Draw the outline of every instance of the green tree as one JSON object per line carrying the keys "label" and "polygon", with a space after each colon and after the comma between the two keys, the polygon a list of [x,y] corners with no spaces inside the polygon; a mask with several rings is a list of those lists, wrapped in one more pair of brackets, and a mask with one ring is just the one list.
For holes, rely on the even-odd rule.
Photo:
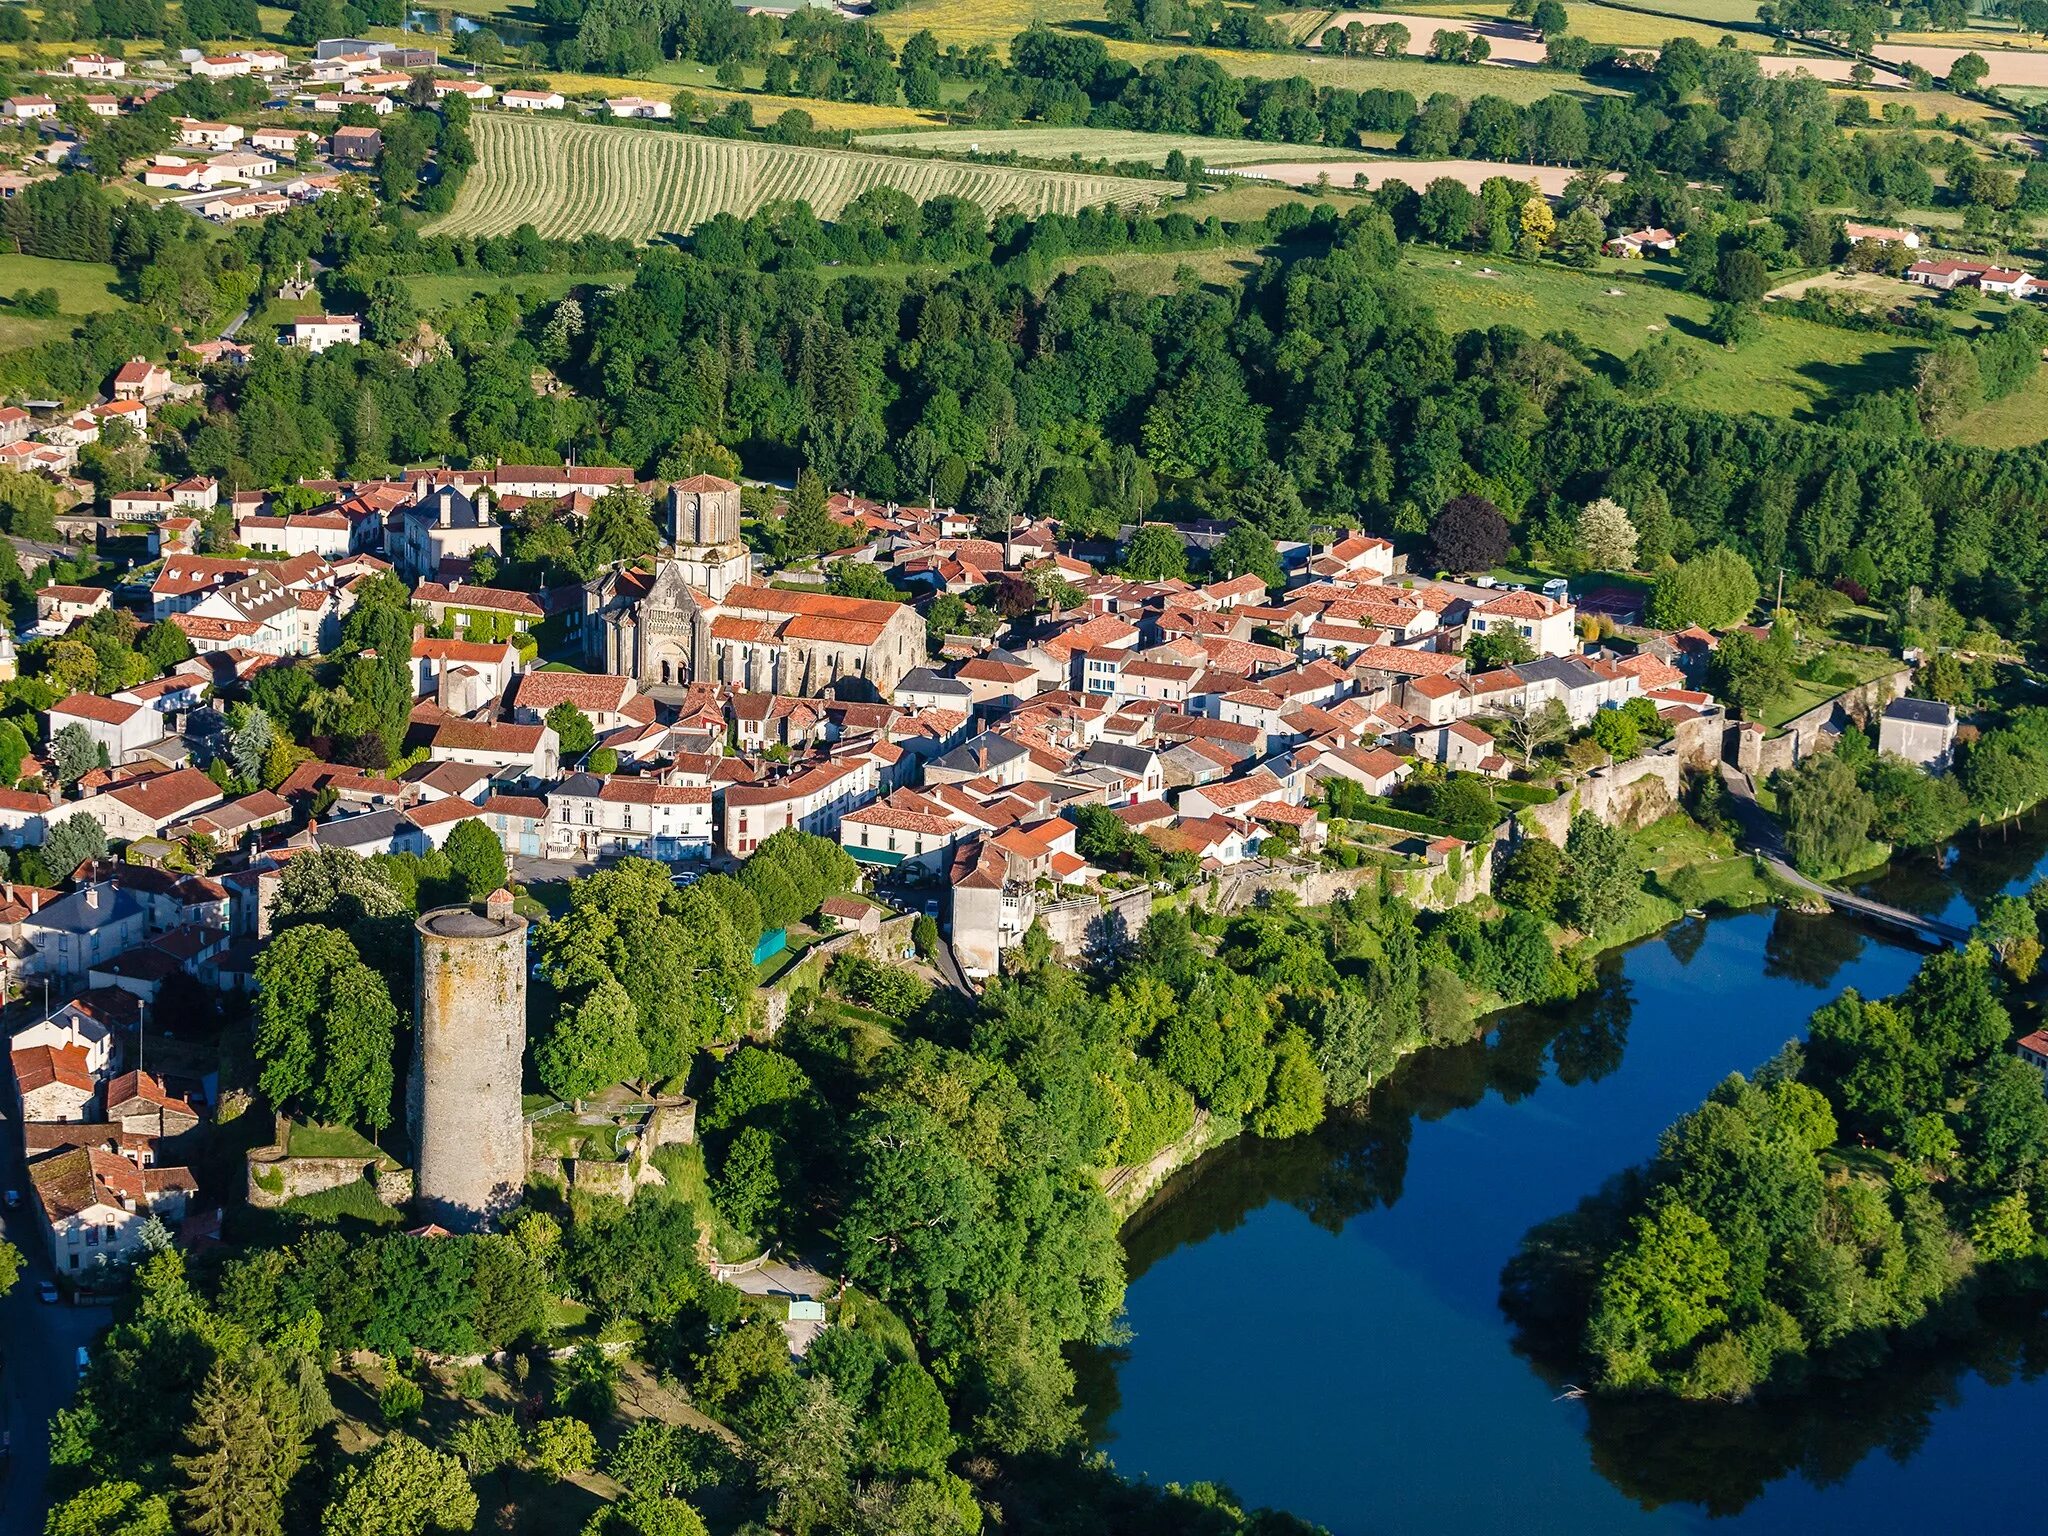
{"label": "green tree", "polygon": [[2024,1171],[2034,1169],[2048,1154],[2048,1101],[2043,1098],[2039,1071],[2014,1056],[1999,1055],[1985,1068],[1980,1083],[1970,1097],[1962,1115],[1961,1142],[1972,1183],[1982,1187],[1996,1186]]}
{"label": "green tree", "polygon": [[486,823],[476,817],[462,820],[451,832],[443,848],[451,870],[473,903],[509,885],[509,874],[502,842]]}
{"label": "green tree", "polygon": [[1251,1127],[1255,1135],[1282,1138],[1306,1134],[1323,1120],[1327,1089],[1307,1035],[1300,1029],[1286,1029],[1275,1038],[1265,1101],[1251,1116]]}
{"label": "green tree", "polygon": [[365,963],[347,933],[321,924],[307,924],[277,933],[258,957],[256,972],[259,989],[255,1042],[261,1088],[274,1106],[304,1108],[324,1122],[382,1128],[389,1123],[393,1079],[392,1060],[398,1017],[383,979]]}
{"label": "green tree", "polygon": [[719,1210],[735,1227],[750,1234],[761,1234],[775,1211],[780,1207],[782,1192],[778,1170],[775,1137],[756,1125],[742,1128],[728,1146],[713,1183],[713,1195]]}
{"label": "green tree", "polygon": [[1653,584],[1647,608],[1648,622],[1661,629],[1679,629],[1695,625],[1712,630],[1723,630],[1744,620],[1761,595],[1753,568],[1737,551],[1719,545],[1661,574]]}
{"label": "green tree", "polygon": [[1679,1200],[1666,1198],[1633,1222],[1633,1237],[1609,1258],[1601,1277],[1588,1333],[1589,1343],[1611,1386],[1638,1385],[1651,1378],[1655,1360],[1684,1348],[1727,1317],[1722,1305],[1729,1297],[1729,1253],[1703,1217]]}
{"label": "green tree", "polygon": [[1641,874],[1628,833],[1583,812],[1572,818],[1564,851],[1564,872],[1561,884],[1562,910],[1581,931],[1595,935],[1614,927],[1629,913],[1641,888]]}
{"label": "green tree", "polygon": [[0,781],[11,787],[19,780],[22,765],[29,752],[28,741],[20,727],[11,720],[0,719]]}
{"label": "green tree", "polygon": [[530,1442],[530,1457],[535,1467],[551,1479],[559,1480],[591,1469],[597,1461],[597,1444],[590,1426],[578,1419],[566,1415],[542,1419],[533,1429]]}
{"label": "green tree", "polygon": [[1557,845],[1541,835],[1527,834],[1520,837],[1502,857],[1494,884],[1494,894],[1502,902],[1543,917],[1552,917],[1557,910],[1563,887],[1565,853]]}
{"label": "green tree", "polygon": [[807,469],[799,474],[784,518],[782,534],[792,556],[799,559],[816,557],[840,546],[841,540],[827,513],[827,496],[823,482],[813,470]]}
{"label": "green tree", "polygon": [[192,1404],[192,1417],[184,1432],[188,1451],[172,1460],[184,1483],[179,1495],[185,1527],[199,1536],[282,1536],[286,1490],[306,1458],[306,1437],[296,1397],[268,1357],[254,1352],[214,1360]]}
{"label": "green tree", "polygon": [[875,1394],[867,1425],[870,1437],[869,1459],[886,1473],[935,1473],[943,1468],[955,1445],[945,1400],[931,1374],[914,1360],[897,1363],[883,1376]]}
{"label": "green tree", "polygon": [[1284,576],[1274,540],[1255,526],[1245,521],[1233,524],[1210,553],[1210,570],[1216,579],[1227,579],[1246,574],[1257,575],[1272,590],[1284,585]]}
{"label": "green tree", "polygon": [[1875,811],[1871,799],[1858,783],[1854,770],[1836,753],[1818,753],[1775,777],[1788,852],[1799,869],[1813,874],[1838,872],[1853,865],[1864,850]]}
{"label": "green tree", "polygon": [[1125,550],[1123,564],[1124,574],[1131,580],[1148,582],[1184,580],[1188,573],[1186,547],[1178,531],[1169,524],[1145,523],[1135,531]]}
{"label": "green tree", "polygon": [[105,754],[99,742],[94,739],[83,724],[74,721],[61,727],[50,738],[52,764],[61,783],[69,787],[97,767],[102,766]]}
{"label": "green tree", "polygon": [[1636,721],[1624,711],[1616,709],[1601,709],[1594,715],[1589,732],[1591,740],[1614,761],[1622,762],[1634,758],[1641,749],[1641,733]]}
{"label": "green tree", "polygon": [[1521,636],[1509,630],[1500,629],[1474,635],[1465,644],[1464,655],[1471,671],[1481,672],[1525,663],[1535,659],[1534,649]]}
{"label": "green tree", "polygon": [[735,1052],[724,1062],[713,1084],[709,1102],[698,1121],[707,1131],[734,1128],[756,1112],[800,1100],[811,1091],[811,1081],[794,1059],[778,1051],[747,1044]]}
{"label": "green tree", "polygon": [[431,1531],[468,1532],[479,1514],[479,1502],[461,1462],[455,1456],[435,1451],[400,1433],[384,1443],[366,1462],[344,1470],[321,1519],[322,1536],[424,1536]]}
{"label": "green tree", "polygon": [[108,847],[104,831],[99,821],[88,812],[76,812],[53,824],[42,847],[45,864],[59,877],[67,877],[84,862],[105,857]]}
{"label": "green tree", "polygon": [[768,1500],[770,1516],[776,1526],[798,1536],[833,1527],[845,1510],[851,1495],[854,1421],[851,1411],[826,1382],[812,1378],[800,1382],[790,1412],[758,1448],[755,1475]]}
{"label": "green tree", "polygon": [[561,757],[566,761],[580,760],[595,744],[595,730],[589,718],[572,702],[564,700],[547,711],[543,721],[558,737]]}
{"label": "green tree", "polygon": [[638,1034],[638,1011],[632,997],[613,977],[605,976],[576,1003],[559,1014],[553,1028],[535,1052],[535,1071],[544,1087],[562,1100],[581,1101],[616,1083],[644,1078],[648,1060]]}
{"label": "green tree", "polygon": [[1793,640],[1790,628],[1782,624],[1774,627],[1770,635],[1761,638],[1739,630],[1724,636],[1713,655],[1709,676],[1714,691],[1750,719],[1759,718],[1773,702],[1790,692],[1794,682],[1791,663]]}
{"label": "green tree", "polygon": [[1743,246],[1731,246],[1722,251],[1719,257],[1715,296],[1731,304],[1744,305],[1760,302],[1770,287],[1769,272],[1760,256]]}
{"label": "green tree", "polygon": [[125,1480],[96,1483],[51,1508],[44,1527],[44,1536],[173,1536],[174,1526],[170,1502],[163,1493],[146,1493],[137,1483]]}

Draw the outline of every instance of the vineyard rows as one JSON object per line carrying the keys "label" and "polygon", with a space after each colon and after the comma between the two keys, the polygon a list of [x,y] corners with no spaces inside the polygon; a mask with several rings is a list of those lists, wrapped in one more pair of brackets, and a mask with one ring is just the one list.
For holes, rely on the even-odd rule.
{"label": "vineyard rows", "polygon": [[452,211],[429,227],[432,233],[503,236],[530,222],[542,236],[571,238],[586,232],[629,239],[685,231],[723,211],[745,216],[773,201],[803,199],[823,218],[834,217],[851,199],[876,186],[894,187],[921,201],[946,194],[970,199],[991,215],[1006,211],[1070,213],[1108,203],[1124,207],[1151,206],[1182,189],[1174,182],[902,158],[556,121],[534,121],[488,112],[471,123],[478,156]]}

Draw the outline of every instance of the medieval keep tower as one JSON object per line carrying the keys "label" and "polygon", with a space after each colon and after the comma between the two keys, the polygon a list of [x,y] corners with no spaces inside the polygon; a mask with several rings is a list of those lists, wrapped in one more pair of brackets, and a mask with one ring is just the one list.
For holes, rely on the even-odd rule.
{"label": "medieval keep tower", "polygon": [[421,916],[416,925],[417,973],[417,1029],[407,1089],[408,1125],[416,1151],[418,1205],[426,1218],[457,1231],[475,1231],[519,1200],[527,1177],[527,1147],[520,1092],[526,1039],[526,920],[513,912],[511,895],[501,888],[479,905],[436,909]]}

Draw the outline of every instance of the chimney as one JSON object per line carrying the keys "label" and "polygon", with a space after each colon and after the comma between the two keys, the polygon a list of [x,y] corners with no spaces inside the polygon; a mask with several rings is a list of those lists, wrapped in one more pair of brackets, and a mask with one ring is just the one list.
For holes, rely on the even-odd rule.
{"label": "chimney", "polygon": [[40,903],[40,888],[31,888],[30,897],[30,910],[32,915],[39,911]]}
{"label": "chimney", "polygon": [[453,491],[452,487],[443,487],[439,493],[437,507],[437,519],[439,527],[446,528],[451,525]]}
{"label": "chimney", "polygon": [[98,885],[90,885],[86,888],[85,895],[87,908],[96,911],[100,904],[100,894]]}

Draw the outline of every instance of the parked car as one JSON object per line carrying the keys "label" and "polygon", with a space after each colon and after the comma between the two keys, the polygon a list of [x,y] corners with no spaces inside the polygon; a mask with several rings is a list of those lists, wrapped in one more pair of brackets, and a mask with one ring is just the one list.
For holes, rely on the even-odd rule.
{"label": "parked car", "polygon": [[45,1304],[57,1304],[60,1299],[60,1292],[55,1282],[51,1280],[42,1280],[39,1286],[39,1300]]}
{"label": "parked car", "polygon": [[84,1377],[90,1365],[90,1355],[86,1346],[81,1345],[76,1348],[76,1357],[77,1373],[80,1379]]}

